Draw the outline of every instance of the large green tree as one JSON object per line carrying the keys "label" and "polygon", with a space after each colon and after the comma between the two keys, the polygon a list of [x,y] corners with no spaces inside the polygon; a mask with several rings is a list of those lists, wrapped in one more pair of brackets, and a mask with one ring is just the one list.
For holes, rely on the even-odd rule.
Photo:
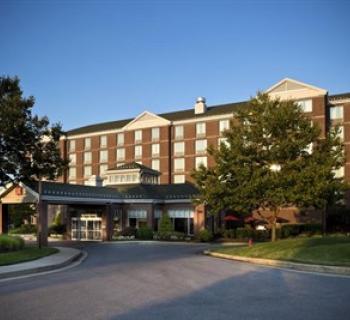
{"label": "large green tree", "polygon": [[206,203],[211,213],[216,214],[224,209],[230,209],[242,215],[249,214],[254,210],[266,210],[270,211],[271,238],[273,242],[276,238],[276,224],[281,208],[293,206],[323,209],[328,205],[333,204],[341,198],[345,186],[342,179],[336,177],[335,171],[343,165],[343,147],[336,127],[323,136],[319,127],[311,122],[297,103],[290,101],[271,100],[266,94],[259,94],[234,113],[234,119],[231,124],[231,128],[224,133],[226,141],[221,144],[219,148],[209,147],[207,152],[216,160],[216,165],[211,168],[201,167],[192,174],[200,191],[198,202]]}
{"label": "large green tree", "polygon": [[36,180],[44,178],[52,180],[60,176],[67,165],[67,161],[61,158],[59,147],[59,139],[62,134],[61,126],[57,124],[50,125],[49,121],[47,117],[40,117],[32,114],[32,109],[34,105],[34,99],[32,96],[28,98],[23,97],[18,78],[4,77],[0,77],[0,186],[4,186],[10,182],[17,182],[25,180]]}

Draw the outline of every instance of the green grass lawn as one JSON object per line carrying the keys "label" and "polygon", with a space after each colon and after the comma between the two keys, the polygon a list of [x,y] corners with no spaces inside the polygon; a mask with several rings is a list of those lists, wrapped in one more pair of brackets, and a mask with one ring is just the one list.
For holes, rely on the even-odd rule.
{"label": "green grass lawn", "polygon": [[34,247],[25,247],[25,248],[21,250],[3,253],[0,253],[0,266],[9,265],[38,259],[58,252],[59,250],[55,248],[51,248],[47,247],[39,249],[40,248]]}
{"label": "green grass lawn", "polygon": [[257,258],[292,261],[296,262],[312,264],[345,266],[350,266],[350,237],[340,236],[336,237],[326,237],[300,238],[281,240],[274,242],[254,244],[252,247],[225,247],[212,250],[215,252],[233,255]]}

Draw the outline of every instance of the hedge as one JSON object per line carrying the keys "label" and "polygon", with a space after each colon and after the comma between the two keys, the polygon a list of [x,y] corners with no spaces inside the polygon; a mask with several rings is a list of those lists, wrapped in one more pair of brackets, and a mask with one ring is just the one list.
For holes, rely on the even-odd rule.
{"label": "hedge", "polygon": [[0,236],[0,253],[5,252],[16,251],[24,248],[24,240],[21,238],[17,236],[1,235]]}
{"label": "hedge", "polygon": [[153,232],[151,228],[147,226],[140,227],[142,228],[137,229],[136,234],[136,238],[144,240],[149,240],[153,239]]}
{"label": "hedge", "polygon": [[19,227],[14,229],[10,229],[9,232],[11,234],[36,234],[37,232],[37,226],[32,224],[24,224]]}

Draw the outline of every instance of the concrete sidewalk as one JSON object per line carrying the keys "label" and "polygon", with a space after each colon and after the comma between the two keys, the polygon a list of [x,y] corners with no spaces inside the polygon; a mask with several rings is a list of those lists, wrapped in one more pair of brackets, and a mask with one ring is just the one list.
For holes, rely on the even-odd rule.
{"label": "concrete sidewalk", "polygon": [[82,251],[77,249],[65,247],[54,247],[60,250],[59,252],[36,260],[27,262],[21,263],[5,266],[0,266],[0,279],[4,279],[9,278],[31,274],[53,270],[65,267],[82,256]]}

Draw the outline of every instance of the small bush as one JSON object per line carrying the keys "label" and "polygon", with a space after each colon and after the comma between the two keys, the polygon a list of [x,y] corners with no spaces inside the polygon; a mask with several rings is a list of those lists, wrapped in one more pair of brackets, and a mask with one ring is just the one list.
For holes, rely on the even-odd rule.
{"label": "small bush", "polygon": [[62,224],[52,224],[49,228],[49,232],[50,236],[52,234],[58,234],[63,235],[66,231],[66,225]]}
{"label": "small bush", "polygon": [[3,252],[16,251],[24,248],[24,240],[21,238],[17,236],[0,235],[0,252]]}
{"label": "small bush", "polygon": [[202,242],[208,242],[213,240],[213,235],[209,230],[205,229],[203,230],[201,230],[198,235],[198,239]]}
{"label": "small bush", "polygon": [[286,238],[299,236],[303,234],[305,236],[310,236],[314,235],[321,234],[322,228],[323,227],[319,224],[286,224],[281,227],[281,238]]}
{"label": "small bush", "polygon": [[126,237],[136,236],[136,232],[137,232],[136,228],[132,227],[126,227],[125,229],[121,231],[121,236]]}
{"label": "small bush", "polygon": [[249,228],[237,228],[236,231],[236,238],[240,240],[245,240],[252,239],[256,241],[265,241],[270,238],[269,231],[265,230],[256,230]]}
{"label": "small bush", "polygon": [[33,234],[37,233],[37,226],[32,224],[24,224],[19,227],[14,229],[9,230],[9,233],[12,234]]}
{"label": "small bush", "polygon": [[142,226],[144,227],[139,228],[136,233],[136,238],[144,240],[149,240],[153,239],[153,233],[152,229],[147,226]]}
{"label": "small bush", "polygon": [[223,234],[225,238],[234,239],[236,238],[236,233],[235,229],[227,229],[229,230],[224,230]]}
{"label": "small bush", "polygon": [[158,236],[160,240],[170,240],[170,238],[173,232],[173,228],[169,215],[166,213],[164,213],[161,218],[159,223],[159,227]]}

